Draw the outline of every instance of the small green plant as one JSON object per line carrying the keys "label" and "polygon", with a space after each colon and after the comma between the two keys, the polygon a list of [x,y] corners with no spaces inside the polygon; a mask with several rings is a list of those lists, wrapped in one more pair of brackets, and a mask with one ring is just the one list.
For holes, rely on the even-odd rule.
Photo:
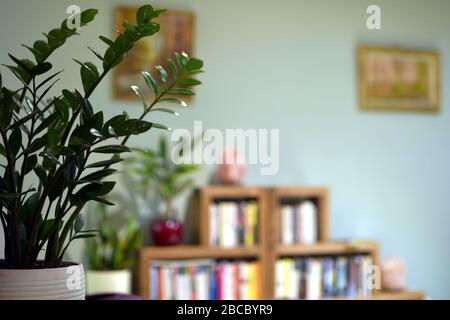
{"label": "small green plant", "polygon": [[91,238],[86,240],[86,251],[88,268],[91,270],[122,270],[131,268],[134,265],[136,253],[142,242],[142,236],[135,216],[130,216],[125,224],[118,224],[114,225],[108,217],[107,206],[100,204],[95,207],[95,221],[93,227],[98,229],[98,237]]}
{"label": "small green plant", "polygon": [[158,145],[158,149],[155,151],[148,149],[136,149],[127,161],[129,171],[132,173],[137,186],[141,189],[152,190],[156,191],[164,202],[165,206],[163,214],[165,218],[172,218],[173,212],[173,201],[177,196],[191,186],[193,181],[190,176],[199,169],[199,166],[194,164],[175,164],[171,159],[169,145],[165,137],[161,136]]}
{"label": "small green plant", "polygon": [[[50,73],[53,65],[47,59],[70,38],[77,33],[77,29],[69,29],[66,20],[58,27],[45,34],[46,39],[35,41],[32,46],[23,45],[34,55],[34,61],[26,58],[20,59],[10,54],[12,64],[6,66],[19,80],[19,86],[12,89],[5,86],[0,75],[0,221],[5,235],[4,261],[0,261],[0,267],[19,268],[57,267],[61,265],[64,254],[73,240],[95,236],[92,232],[83,230],[81,215],[86,203],[93,201],[114,205],[103,197],[113,190],[115,181],[104,181],[117,171],[111,166],[123,160],[119,155],[130,150],[126,145],[131,135],[139,135],[153,128],[169,129],[164,125],[144,120],[152,111],[175,113],[171,108],[153,108],[161,102],[184,106],[185,102],[175,97],[195,95],[190,88],[201,83],[194,76],[202,71],[203,61],[176,52],[174,58],[168,60],[169,70],[157,65],[153,74],[146,71],[141,73],[153,95],[151,102],[146,102],[143,91],[135,85],[131,88],[142,102],[143,110],[139,118],[130,118],[125,112],[106,120],[102,111],[96,111],[90,101],[93,92],[114,67],[121,62],[137,41],[153,35],[159,31],[160,25],[154,21],[165,10],[154,10],[150,4],[138,8],[135,24],[123,21],[124,32],[117,35],[114,40],[102,36],[98,36],[107,47],[103,54],[89,48],[99,63],[75,61],[79,65],[83,93],[76,89],[55,92],[54,87],[62,71]],[[97,9],[87,9],[80,14],[81,27],[90,23],[97,14]],[[108,157],[101,160],[90,161],[94,154]],[[44,262],[38,261],[39,254],[45,252]]]}

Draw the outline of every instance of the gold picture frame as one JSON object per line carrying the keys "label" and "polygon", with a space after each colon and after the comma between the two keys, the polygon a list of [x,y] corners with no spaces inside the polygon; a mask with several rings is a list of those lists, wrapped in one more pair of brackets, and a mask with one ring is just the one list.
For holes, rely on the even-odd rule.
{"label": "gold picture frame", "polygon": [[[167,58],[174,60],[174,52],[186,52],[190,57],[193,53],[194,23],[194,15],[191,11],[169,10],[154,20],[160,24],[160,31],[151,37],[149,37],[139,40],[136,44],[124,58],[123,62],[114,69],[112,85],[113,85],[113,98],[119,100],[135,100],[136,96],[130,88],[131,85],[137,85],[143,89],[147,87],[145,81],[141,75],[141,71],[147,71],[153,74],[157,78],[155,71],[155,66],[161,65],[169,72]],[[135,23],[135,18],[138,6],[118,6],[115,10],[115,18],[114,20],[115,30],[122,32],[124,28],[120,22],[125,21],[131,23]],[[186,103],[190,103],[192,99],[191,95],[182,98]],[[147,99],[152,97],[151,90],[144,90]]]}
{"label": "gold picture frame", "polygon": [[358,49],[358,77],[359,105],[361,110],[411,111],[437,113],[440,109],[440,58],[438,52],[433,50],[412,50],[393,47],[363,46]]}

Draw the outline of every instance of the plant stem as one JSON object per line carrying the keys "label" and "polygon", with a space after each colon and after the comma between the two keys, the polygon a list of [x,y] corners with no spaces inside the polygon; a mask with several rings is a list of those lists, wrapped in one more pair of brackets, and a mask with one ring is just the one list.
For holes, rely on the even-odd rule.
{"label": "plant stem", "polygon": [[[8,223],[8,227],[11,226],[10,230],[10,234],[5,234],[5,238],[11,237],[12,243],[12,247],[7,246],[5,244],[5,257],[11,257],[13,265],[17,265],[19,261],[18,253],[19,241],[17,234],[17,206],[15,202],[11,208],[10,213],[11,211],[10,220]],[[4,143],[5,149],[8,165],[7,165],[9,173],[8,174],[9,176],[10,192],[16,194],[16,185],[14,169],[15,165],[15,161],[13,158],[12,153],[5,131],[0,130],[0,134],[2,137]],[[11,252],[7,253],[6,251],[8,247],[10,248]],[[17,195],[14,201],[17,202]]]}

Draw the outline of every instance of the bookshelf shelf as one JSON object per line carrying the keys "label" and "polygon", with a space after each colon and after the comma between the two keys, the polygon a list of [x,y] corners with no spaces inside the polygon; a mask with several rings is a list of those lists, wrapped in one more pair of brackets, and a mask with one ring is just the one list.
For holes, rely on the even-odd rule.
{"label": "bookshelf shelf", "polygon": [[[205,259],[239,261],[257,261],[261,269],[256,278],[262,293],[261,299],[273,299],[275,295],[275,266],[278,259],[315,256],[319,257],[328,256],[370,255],[373,264],[377,264],[379,248],[377,242],[364,240],[350,243],[342,241],[329,241],[329,233],[328,192],[326,188],[318,187],[278,187],[274,188],[252,187],[218,186],[211,186],[197,189],[192,199],[191,205],[193,240],[194,244],[171,247],[144,247],[139,250],[137,270],[137,288],[140,295],[149,298],[151,282],[149,272],[153,260],[174,260]],[[256,203],[257,209],[257,222],[255,230],[256,246],[238,246],[234,247],[212,246],[210,224],[211,204],[222,202],[241,202],[250,201]],[[317,242],[312,244],[282,244],[280,234],[281,212],[281,206],[298,203],[306,200],[315,204],[317,211]],[[349,298],[345,297],[337,297],[332,299],[361,299],[382,300],[399,299],[404,300],[423,299],[424,295],[418,291],[386,292],[375,291],[371,296]]]}
{"label": "bookshelf shelf", "polygon": [[339,297],[331,298],[331,300],[424,300],[424,295],[421,291],[405,290],[406,291],[390,292],[382,292],[384,291],[374,292],[371,296],[363,297],[359,296],[350,298],[346,297]]}
{"label": "bookshelf shelf", "polygon": [[184,246],[166,247],[145,247],[140,250],[139,254],[141,259],[145,260],[148,259],[186,259],[209,258],[213,259],[228,258],[258,258],[262,249],[255,247],[222,248],[210,247],[204,247],[192,245],[193,246]]}
{"label": "bookshelf shelf", "polygon": [[372,241],[367,241],[353,245],[345,242],[320,242],[315,244],[307,245],[300,244],[292,245],[278,245],[276,249],[276,256],[292,256],[315,255],[334,255],[357,254],[369,254],[374,255],[378,249],[377,243]]}

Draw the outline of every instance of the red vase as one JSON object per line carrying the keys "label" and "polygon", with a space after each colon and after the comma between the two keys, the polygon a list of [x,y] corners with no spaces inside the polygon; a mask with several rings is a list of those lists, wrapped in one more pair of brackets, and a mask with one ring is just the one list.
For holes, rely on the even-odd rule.
{"label": "red vase", "polygon": [[174,219],[161,219],[153,222],[151,226],[151,232],[153,239],[154,243],[159,246],[168,246],[177,245],[181,243],[183,235],[183,227],[182,223]]}

